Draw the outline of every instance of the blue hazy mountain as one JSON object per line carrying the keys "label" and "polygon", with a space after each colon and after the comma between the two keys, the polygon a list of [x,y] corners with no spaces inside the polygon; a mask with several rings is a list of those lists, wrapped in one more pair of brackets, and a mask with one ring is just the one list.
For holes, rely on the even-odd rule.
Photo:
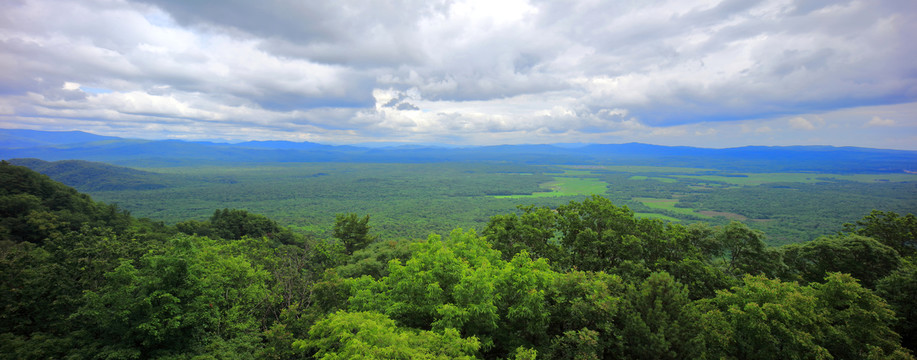
{"label": "blue hazy mountain", "polygon": [[721,149],[653,145],[638,143],[614,144],[504,145],[490,146],[446,147],[420,145],[385,147],[336,146],[307,142],[271,141],[253,141],[233,144],[201,141],[196,142],[175,140],[142,140],[107,137],[81,132],[48,132],[24,130],[0,130],[0,159],[35,158],[50,161],[79,159],[131,166],[164,166],[269,162],[386,162],[399,163],[422,162],[509,162],[533,164],[637,165],[694,167],[742,171],[900,172],[917,170],[917,151],[821,146],[789,146],[779,147],[755,146]]}
{"label": "blue hazy mountain", "polygon": [[15,129],[0,129],[0,148],[29,148],[92,142],[119,139],[115,137],[102,136],[79,131],[55,132]]}
{"label": "blue hazy mountain", "polygon": [[42,160],[28,158],[26,159],[13,159],[8,161],[14,165],[24,166],[48,176],[56,180],[76,188],[81,191],[139,190],[147,190],[163,188],[167,187],[170,180],[168,175],[149,172],[102,163],[79,160],[66,160],[50,162]]}

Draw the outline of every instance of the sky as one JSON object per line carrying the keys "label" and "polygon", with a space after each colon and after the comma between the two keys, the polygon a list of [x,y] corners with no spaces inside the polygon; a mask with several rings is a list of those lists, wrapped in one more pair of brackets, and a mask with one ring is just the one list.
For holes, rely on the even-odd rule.
{"label": "sky", "polygon": [[917,1],[773,0],[675,1],[609,0],[411,0],[369,1],[221,0],[4,0],[0,5],[0,128],[87,132],[131,138],[237,141],[256,140],[309,141],[330,144],[377,143],[413,143],[462,145],[633,142],[718,148],[752,145],[832,145],[917,150]]}

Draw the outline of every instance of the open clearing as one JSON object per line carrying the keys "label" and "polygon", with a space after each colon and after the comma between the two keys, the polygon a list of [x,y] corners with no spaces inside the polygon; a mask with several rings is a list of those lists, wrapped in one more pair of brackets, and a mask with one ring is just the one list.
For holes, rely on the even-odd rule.
{"label": "open clearing", "polygon": [[712,218],[711,216],[696,212],[695,209],[678,207],[674,206],[680,201],[676,199],[642,198],[634,198],[633,200],[643,203],[646,206],[655,209],[665,210],[681,214],[708,218]]}
{"label": "open clearing", "polygon": [[641,213],[637,212],[639,213],[635,213],[635,216],[643,218],[658,219],[674,222],[680,222],[681,220],[676,218],[660,214],[654,213]]}
{"label": "open clearing", "polygon": [[605,182],[592,177],[579,177],[590,175],[590,171],[574,170],[566,170],[562,175],[553,177],[553,181],[540,184],[539,186],[547,191],[541,192],[537,192],[526,195],[498,195],[493,197],[498,198],[511,198],[515,199],[528,198],[550,197],[591,195],[595,194],[600,195],[605,194],[608,184]]}

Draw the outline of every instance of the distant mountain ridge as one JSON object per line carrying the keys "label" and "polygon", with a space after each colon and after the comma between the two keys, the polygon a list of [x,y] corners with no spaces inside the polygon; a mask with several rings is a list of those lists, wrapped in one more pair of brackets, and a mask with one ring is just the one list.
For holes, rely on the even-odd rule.
{"label": "distant mountain ridge", "polygon": [[158,189],[167,187],[167,180],[164,175],[134,169],[95,162],[80,160],[65,160],[50,162],[37,159],[28,158],[24,159],[10,159],[9,163],[20,166],[24,166],[50,177],[55,180],[83,191],[141,190],[147,190]]}
{"label": "distant mountain ridge", "polygon": [[0,129],[0,147],[5,148],[28,148],[91,142],[109,140],[118,140],[121,138],[104,136],[78,131],[55,132],[17,129]]}
{"label": "distant mountain ridge", "polygon": [[50,132],[27,130],[0,130],[0,159],[35,158],[49,161],[78,159],[130,166],[175,166],[208,164],[286,162],[373,162],[377,163],[460,162],[513,162],[531,164],[632,165],[673,166],[756,172],[896,172],[917,171],[917,151],[821,146],[791,146],[777,147],[755,146],[721,149],[653,145],[638,143],[614,144],[507,145],[456,147],[417,146],[369,147],[327,145],[308,142],[268,141],[252,141],[232,144],[201,141],[197,142],[174,140],[140,140],[101,136],[82,132]]}

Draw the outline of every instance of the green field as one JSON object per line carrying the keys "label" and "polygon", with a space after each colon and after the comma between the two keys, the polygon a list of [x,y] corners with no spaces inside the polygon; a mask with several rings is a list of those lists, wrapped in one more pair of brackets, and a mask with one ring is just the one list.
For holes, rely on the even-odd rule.
{"label": "green field", "polygon": [[680,222],[683,220],[672,217],[660,214],[654,213],[635,213],[635,216],[643,218],[658,219],[673,222]]}
{"label": "green field", "polygon": [[507,195],[500,195],[494,196],[495,198],[510,199],[519,199],[569,196],[590,195],[594,194],[601,195],[605,193],[608,184],[593,177],[577,177],[591,175],[590,171],[566,170],[562,176],[555,176],[552,181],[539,184],[539,187],[547,191],[535,192],[531,194]]}
{"label": "green field", "polygon": [[633,200],[641,203],[650,208],[655,209],[664,210],[680,214],[705,218],[713,218],[710,216],[704,215],[696,212],[696,210],[691,208],[678,207],[674,206],[680,201],[677,199],[668,199],[646,198],[634,198]]}

